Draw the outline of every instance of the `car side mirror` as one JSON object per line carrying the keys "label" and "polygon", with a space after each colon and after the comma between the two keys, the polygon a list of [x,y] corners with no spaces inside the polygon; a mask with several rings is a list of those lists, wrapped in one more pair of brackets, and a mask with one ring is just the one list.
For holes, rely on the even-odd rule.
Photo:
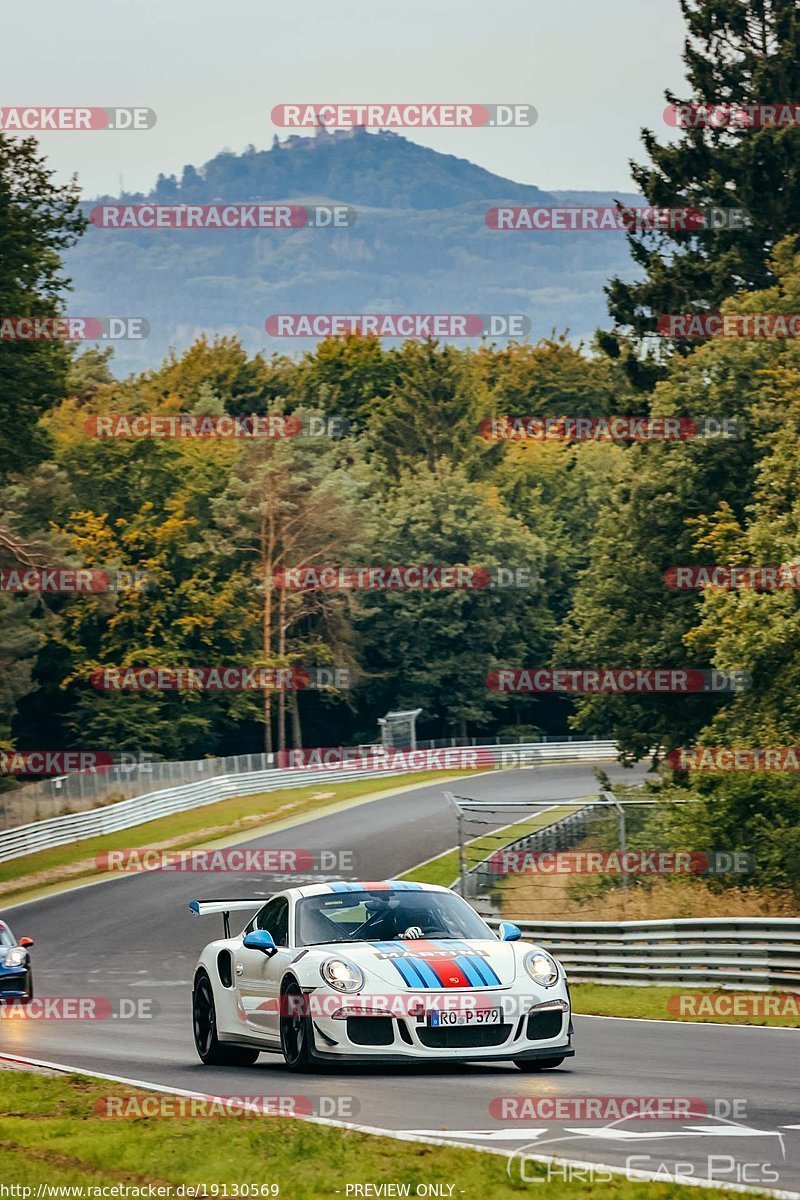
{"label": "car side mirror", "polygon": [[502,941],[507,942],[519,940],[522,936],[521,931],[518,926],[510,922],[502,921],[499,927],[499,934]]}
{"label": "car side mirror", "polygon": [[253,930],[244,937],[243,946],[248,949],[260,951],[269,957],[277,953],[278,948],[271,934],[265,930]]}
{"label": "car side mirror", "polygon": [[34,940],[29,937],[22,937],[19,941],[20,947],[24,948],[28,948],[34,946]]}

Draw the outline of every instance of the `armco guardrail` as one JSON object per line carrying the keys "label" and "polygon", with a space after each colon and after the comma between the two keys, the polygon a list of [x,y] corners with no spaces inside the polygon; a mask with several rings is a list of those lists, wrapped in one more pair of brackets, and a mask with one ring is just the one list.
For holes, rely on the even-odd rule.
{"label": "armco guardrail", "polygon": [[[23,824],[84,811],[153,792],[230,775],[239,775],[277,769],[274,755],[270,753],[249,753],[184,761],[154,761],[142,753],[122,752],[113,766],[108,769],[45,779],[0,791],[0,828],[9,829]],[[591,743],[572,736],[550,738],[543,735],[534,741],[524,742],[520,739],[502,738],[488,739],[478,746],[476,739],[452,738],[418,742],[419,750],[495,748],[524,759],[526,751],[530,750],[530,761],[535,761],[537,748],[567,743],[576,747],[574,757],[580,757],[581,749]],[[606,748],[612,744],[592,739],[591,744]]]}
{"label": "armco guardrail", "polygon": [[[407,774],[430,768],[432,751],[419,751],[416,759],[406,751],[405,766],[349,770],[320,768],[281,770],[276,768],[247,773],[226,775],[149,793],[85,812],[72,813],[0,831],[0,862],[42,850],[131,828],[168,815],[218,802],[225,799],[326,781],[344,782],[349,780]],[[613,759],[616,754],[615,743],[608,741],[533,744],[512,746],[464,747],[460,754],[476,751],[474,765],[501,768],[514,765],[532,766],[536,763],[574,760]],[[441,748],[442,765],[446,767],[445,748]]]}
{"label": "armco guardrail", "polygon": [[[525,937],[547,948],[563,963],[571,981],[628,984],[691,985],[732,989],[762,990],[771,987],[800,989],[800,918],[753,918],[691,918],[667,920],[606,922],[575,922],[555,921],[517,922]],[[494,918],[488,924],[496,926]]]}

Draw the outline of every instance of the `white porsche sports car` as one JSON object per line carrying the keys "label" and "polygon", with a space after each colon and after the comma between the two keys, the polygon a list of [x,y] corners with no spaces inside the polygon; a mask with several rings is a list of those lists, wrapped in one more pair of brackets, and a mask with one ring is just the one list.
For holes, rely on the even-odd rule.
{"label": "white porsche sports car", "polygon": [[[268,899],[192,901],[189,908],[197,915],[222,914],[225,937],[206,946],[196,967],[193,991],[193,1031],[198,1055],[208,1065],[251,1065],[262,1051],[281,1051],[290,1069],[306,1070],[337,1061],[400,1063],[412,1060],[509,1060],[527,1072],[556,1067],[573,1054],[569,991],[563,967],[542,948],[522,941],[518,927],[504,921],[497,936],[461,897],[444,887],[403,881],[339,882],[290,888]],[[230,913],[259,908],[241,934],[230,936]]]}

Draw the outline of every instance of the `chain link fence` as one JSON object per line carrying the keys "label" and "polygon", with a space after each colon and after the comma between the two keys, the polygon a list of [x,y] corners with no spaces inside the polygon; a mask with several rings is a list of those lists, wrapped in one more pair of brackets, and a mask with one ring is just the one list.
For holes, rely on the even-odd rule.
{"label": "chain link fence", "polygon": [[[242,754],[222,758],[212,757],[196,760],[176,762],[159,761],[132,752],[119,754],[120,762],[112,767],[47,779],[0,791],[0,829],[11,829],[23,824],[86,811],[156,791],[225,776],[249,774],[277,769],[274,755],[265,753]],[[418,750],[481,746],[509,746],[601,742],[599,738],[575,737],[541,737],[479,739],[475,738],[446,738],[417,742]],[[362,749],[380,751],[381,747],[376,745]]]}

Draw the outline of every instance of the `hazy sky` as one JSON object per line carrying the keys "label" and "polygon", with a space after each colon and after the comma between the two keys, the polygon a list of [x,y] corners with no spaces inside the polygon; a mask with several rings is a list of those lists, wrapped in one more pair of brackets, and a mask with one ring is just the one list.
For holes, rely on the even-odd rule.
{"label": "hazy sky", "polygon": [[158,122],[154,130],[135,132],[59,132],[39,135],[42,146],[59,173],[77,172],[86,195],[118,192],[121,177],[128,191],[149,189],[159,171],[179,173],[185,163],[202,164],[224,147],[239,153],[249,143],[268,147],[275,132],[269,113],[275,104],[294,101],[527,102],[538,108],[539,120],[533,129],[441,129],[407,135],[438,150],[464,157],[502,175],[546,188],[622,189],[630,186],[628,159],[640,156],[638,133],[643,124],[667,134],[662,121],[664,87],[682,91],[683,69],[680,58],[683,30],[677,0],[524,0],[291,0],[83,0],[77,5],[43,0],[6,5],[0,49],[1,105],[140,105],[157,110]]}

